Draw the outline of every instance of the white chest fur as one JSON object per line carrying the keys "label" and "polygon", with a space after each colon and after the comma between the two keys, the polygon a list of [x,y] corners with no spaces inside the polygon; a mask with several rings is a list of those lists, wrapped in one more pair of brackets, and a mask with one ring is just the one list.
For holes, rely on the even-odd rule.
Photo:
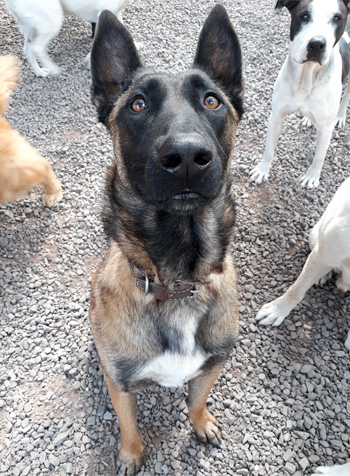
{"label": "white chest fur", "polygon": [[197,321],[192,315],[185,323],[180,319],[177,326],[181,336],[179,343],[177,352],[173,352],[168,350],[150,361],[139,373],[138,379],[150,379],[163,386],[172,387],[179,387],[192,378],[200,374],[200,368],[210,355],[205,353],[196,347],[195,338],[197,327]]}

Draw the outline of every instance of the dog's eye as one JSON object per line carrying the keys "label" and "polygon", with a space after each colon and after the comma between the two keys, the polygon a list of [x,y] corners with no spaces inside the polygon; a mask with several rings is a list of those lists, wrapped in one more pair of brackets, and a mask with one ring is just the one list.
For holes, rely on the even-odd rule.
{"label": "dog's eye", "polygon": [[219,107],[220,103],[218,99],[214,96],[212,95],[208,95],[204,100],[204,105],[210,109],[216,109]]}
{"label": "dog's eye", "polygon": [[136,98],[138,99],[134,99],[131,104],[131,109],[135,112],[141,112],[147,108],[145,100],[141,98]]}
{"label": "dog's eye", "polygon": [[310,17],[311,16],[307,13],[301,15],[301,19],[305,22],[309,21]]}
{"label": "dog's eye", "polygon": [[335,22],[339,22],[341,19],[340,15],[336,15],[333,17],[333,21]]}

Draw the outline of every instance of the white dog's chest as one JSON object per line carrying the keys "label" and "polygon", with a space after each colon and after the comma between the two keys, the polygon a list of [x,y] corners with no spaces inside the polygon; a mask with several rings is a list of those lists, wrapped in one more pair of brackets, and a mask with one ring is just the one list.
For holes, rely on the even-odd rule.
{"label": "white dog's chest", "polygon": [[179,387],[184,385],[187,381],[201,373],[200,369],[210,355],[205,353],[196,346],[195,336],[197,327],[196,321],[193,316],[184,326],[179,325],[178,330],[182,336],[178,344],[178,351],[174,351],[168,350],[148,362],[138,374],[137,379],[149,379],[163,386],[170,387]]}

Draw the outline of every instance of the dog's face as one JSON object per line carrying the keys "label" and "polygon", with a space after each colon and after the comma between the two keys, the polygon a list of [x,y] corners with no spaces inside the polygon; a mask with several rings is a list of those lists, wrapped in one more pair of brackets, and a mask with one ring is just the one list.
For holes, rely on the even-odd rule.
{"label": "dog's face", "polygon": [[216,6],[206,21],[201,33],[193,66],[190,70],[175,76],[157,73],[143,67],[130,35],[123,25],[108,11],[101,13],[91,58],[93,83],[92,94],[99,113],[99,118],[109,129],[114,145],[118,179],[138,197],[157,208],[182,214],[193,213],[218,196],[229,170],[237,123],[242,113],[242,60],[238,39],[223,7]]}
{"label": "dog's face", "polygon": [[275,11],[279,11],[284,6],[288,8],[291,14],[291,27],[290,31],[291,47],[291,54],[294,61],[300,64],[310,61],[317,62],[321,65],[325,64],[329,61],[333,47],[340,39],[344,31],[350,7],[350,0],[278,0]]}

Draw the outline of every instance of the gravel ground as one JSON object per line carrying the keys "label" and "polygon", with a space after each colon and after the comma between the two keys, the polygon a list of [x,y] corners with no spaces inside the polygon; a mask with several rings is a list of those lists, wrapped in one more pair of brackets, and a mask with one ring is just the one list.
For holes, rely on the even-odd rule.
{"label": "gravel ground", "polygon": [[[343,344],[349,324],[350,296],[337,291],[333,280],[322,288],[313,288],[280,328],[257,327],[254,317],[263,303],[280,295],[299,274],[308,253],[307,236],[343,179],[350,175],[349,145],[349,119],[345,129],[335,131],[323,170],[320,188],[315,191],[302,190],[297,181],[304,174],[314,150],[315,130],[302,128],[300,118],[292,115],[285,123],[268,186],[249,184],[248,171],[257,163],[263,150],[273,84],[288,49],[289,14],[273,15],[273,0],[239,0],[225,3],[242,43],[246,89],[246,113],[238,129],[234,164],[236,197],[239,212],[233,246],[239,277],[241,333],[237,346],[209,397],[209,406],[222,424],[224,441],[221,448],[201,445],[192,435],[185,401],[186,389],[151,388],[139,394],[139,425],[147,445],[147,463],[139,475],[310,475],[319,464],[344,463],[350,456],[349,356]],[[28,197],[0,207],[0,308],[1,321],[0,376],[0,474],[5,475],[113,475],[120,440],[117,419],[110,403],[99,386],[98,365],[88,321],[90,279],[107,246],[102,231],[100,213],[105,170],[112,157],[111,144],[104,127],[98,123],[89,95],[90,73],[83,69],[83,60],[90,47],[90,25],[69,16],[49,52],[64,70],[59,77],[36,78],[22,55],[23,38],[0,0],[0,54],[15,53],[23,62],[21,81],[7,116],[10,122],[50,160],[64,188],[64,198],[53,210],[41,207],[42,190],[33,191]],[[211,0],[137,1],[125,10],[124,18],[149,65],[168,71],[181,70],[191,64],[200,28],[215,2]]]}

